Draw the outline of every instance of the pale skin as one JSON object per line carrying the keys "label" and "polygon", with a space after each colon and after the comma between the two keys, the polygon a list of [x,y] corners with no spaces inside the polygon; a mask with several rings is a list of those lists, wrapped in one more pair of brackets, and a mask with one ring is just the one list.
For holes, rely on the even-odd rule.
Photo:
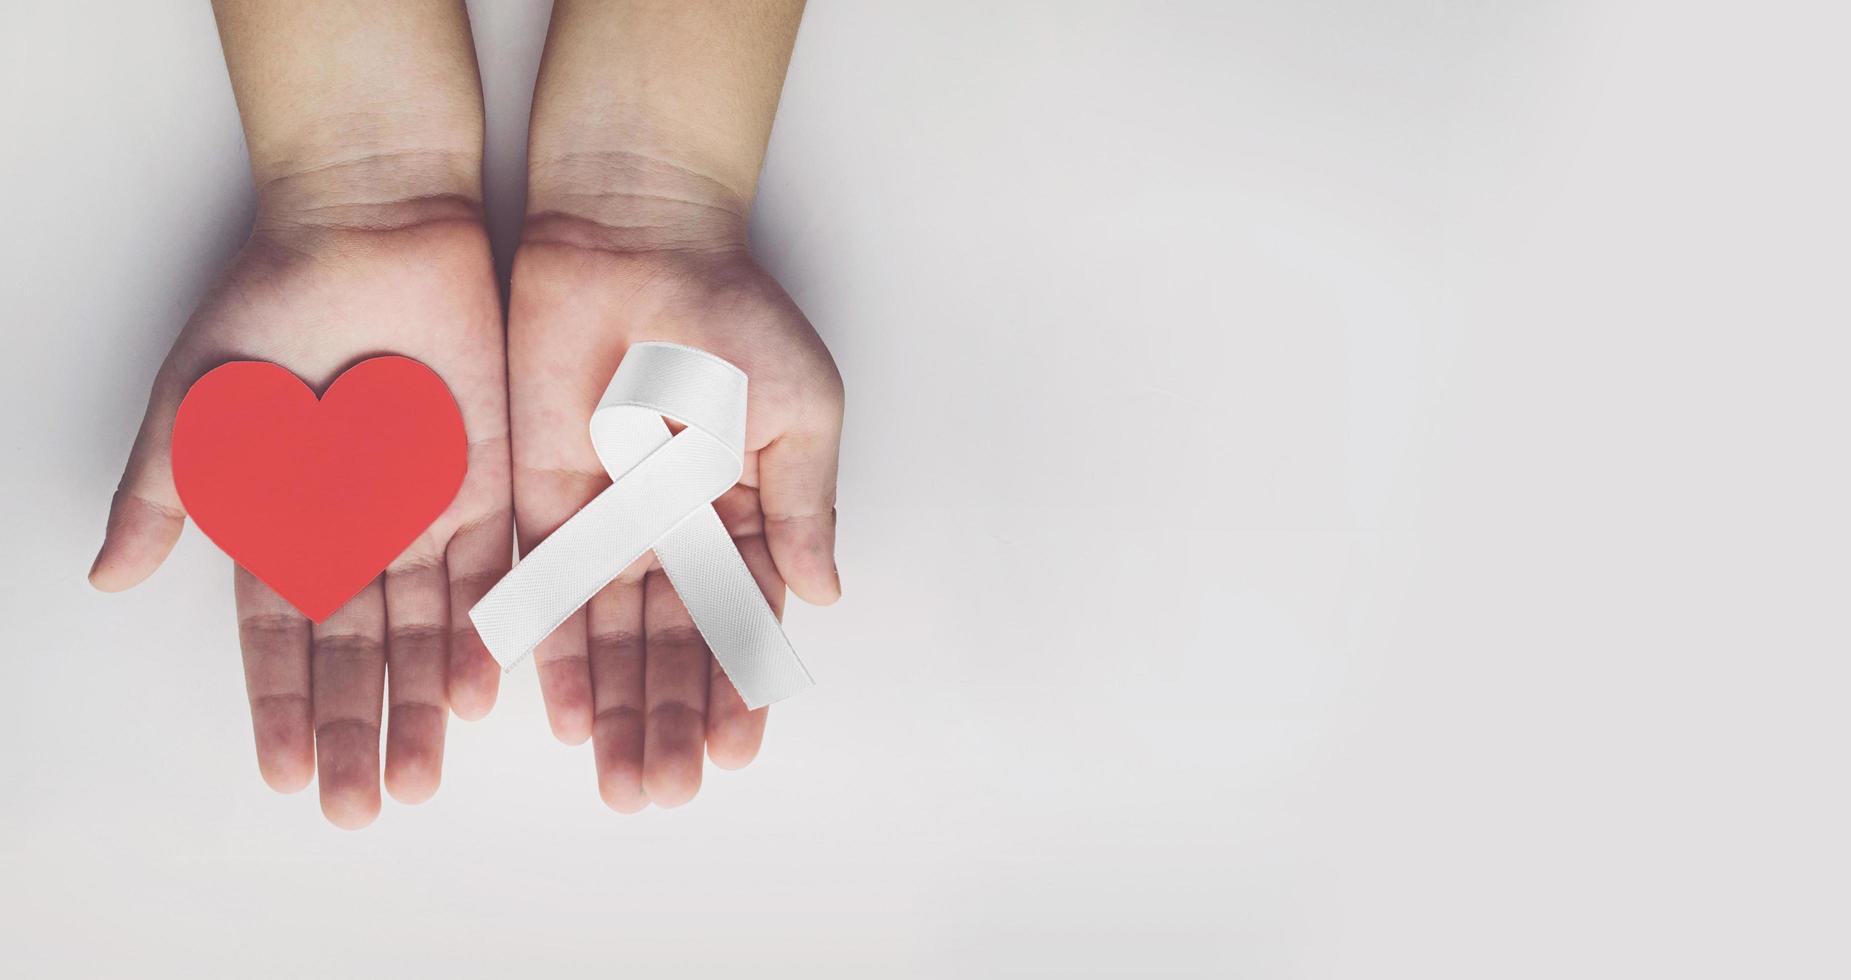
{"label": "pale skin", "polygon": [[[363,827],[380,811],[380,784],[400,802],[421,802],[437,790],[447,713],[476,719],[493,707],[499,675],[465,613],[510,564],[515,524],[523,551],[546,536],[609,482],[590,447],[585,421],[629,343],[665,339],[703,347],[738,364],[751,376],[747,467],[739,485],[715,503],[775,609],[788,588],[809,602],[832,603],[841,593],[833,555],[836,456],[842,415],[842,382],[816,331],[750,255],[744,230],[802,3],[657,3],[562,0],[556,4],[532,114],[527,221],[515,263],[505,337],[480,207],[481,101],[465,10],[453,0],[388,4],[219,0],[215,7],[259,187],[259,215],[251,239],[189,322],[160,371],[90,579],[109,592],[139,583],[166,557],[185,521],[166,458],[173,413],[188,384],[215,365],[239,357],[280,362],[319,390],[359,358],[387,351],[419,358],[439,372],[458,399],[471,440],[469,473],[455,503],[379,579],[325,622],[314,626],[242,570],[234,582],[259,766],[271,787],[295,792],[318,774],[323,812],[338,826]],[[724,769],[746,765],[759,751],[766,711],[746,711],[661,572],[647,556],[547,639],[535,656],[552,732],[568,745],[592,740],[600,795],[617,811],[682,804],[699,790],[705,754]]]}

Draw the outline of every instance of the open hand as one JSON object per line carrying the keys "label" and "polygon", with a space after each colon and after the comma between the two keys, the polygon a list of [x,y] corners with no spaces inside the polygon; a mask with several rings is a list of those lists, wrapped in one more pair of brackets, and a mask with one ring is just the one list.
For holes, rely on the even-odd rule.
{"label": "open hand", "polygon": [[234,571],[237,615],[260,771],[272,788],[294,793],[320,771],[320,798],[327,819],[347,829],[368,824],[380,810],[382,691],[389,676],[390,709],[385,728],[384,786],[400,802],[421,803],[438,787],[447,714],[478,718],[493,705],[500,676],[465,613],[511,565],[511,531],[503,344],[499,300],[488,245],[472,203],[439,199],[410,203],[405,214],[354,226],[263,222],[180,334],[155,381],[148,408],[109,516],[106,538],[89,577],[98,588],[114,592],[140,583],[164,560],[181,532],[185,516],[170,473],[169,444],[175,411],[191,382],[222,362],[246,359],[276,362],[321,392],[346,368],[372,355],[396,352],[424,362],[442,377],[458,401],[469,438],[468,472],[454,502],[384,573],[318,626],[241,568]]}
{"label": "open hand", "polygon": [[[529,550],[610,483],[588,438],[587,421],[630,343],[669,340],[708,350],[744,369],[750,378],[745,468],[739,484],[714,504],[773,608],[781,614],[785,587],[812,603],[832,603],[841,591],[834,561],[836,463],[843,406],[842,384],[830,355],[802,313],[743,248],[649,251],[620,248],[594,223],[555,215],[531,219],[515,264],[510,304],[509,359],[516,516],[523,551]],[[592,738],[601,796],[616,811],[679,805],[694,796],[701,783],[704,750],[720,768],[739,768],[754,759],[763,738],[766,710],[749,711],[716,662],[653,556],[646,555],[556,630],[534,652],[552,731],[570,745]]]}

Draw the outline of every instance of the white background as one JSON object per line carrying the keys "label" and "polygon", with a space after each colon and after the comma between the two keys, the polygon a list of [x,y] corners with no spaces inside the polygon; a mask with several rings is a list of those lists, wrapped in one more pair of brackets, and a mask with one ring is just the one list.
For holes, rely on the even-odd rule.
{"label": "white background", "polygon": [[[62,974],[853,977],[1083,975],[1274,977],[1844,976],[1847,972],[1847,475],[1847,24],[1825,4],[1301,0],[1297,2],[813,4],[799,39],[754,222],[759,250],[826,335],[848,381],[839,607],[793,610],[789,629],[821,685],[776,711],[761,762],[710,778],[693,805],[624,819],[599,804],[589,751],[552,742],[527,668],[484,723],[453,723],[443,791],[354,835],[325,824],[310,793],[275,796],[257,778],[239,669],[227,561],[191,529],[168,566],[131,594],[95,595],[83,581],[158,358],[250,218],[251,201],[234,107],[205,4],[70,4],[9,2],[0,29],[0,270],[8,351],[0,358],[6,666],[0,689],[0,973]],[[545,5],[479,2],[474,11],[489,111],[489,192],[499,245],[515,232],[526,113]]]}

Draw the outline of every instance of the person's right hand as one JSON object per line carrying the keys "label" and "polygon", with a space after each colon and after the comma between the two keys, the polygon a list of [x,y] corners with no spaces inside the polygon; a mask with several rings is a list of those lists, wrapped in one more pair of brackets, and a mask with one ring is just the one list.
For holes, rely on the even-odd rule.
{"label": "person's right hand", "polygon": [[[843,384],[829,351],[804,315],[740,241],[706,250],[633,248],[630,234],[583,217],[555,212],[530,218],[515,262],[510,304],[509,353],[515,496],[522,549],[529,551],[611,483],[588,438],[587,421],[629,346],[642,341],[674,341],[717,354],[749,374],[744,470],[739,483],[713,504],[775,613],[782,609],[786,586],[810,603],[832,604],[841,592],[834,555],[837,455],[843,417]],[[567,619],[533,652],[552,732],[569,745],[592,739],[601,796],[618,812],[680,805],[695,796],[702,782],[703,752],[723,769],[749,764],[760,749],[768,709],[747,710],[651,551]]]}
{"label": "person's right hand", "polygon": [[181,333],[159,372],[89,579],[105,592],[126,589],[146,578],[166,557],[181,532],[184,514],[171,477],[169,446],[175,412],[189,385],[215,366],[240,358],[276,362],[321,392],[347,367],[378,353],[404,354],[434,369],[458,400],[469,439],[468,473],[454,502],[381,576],[318,626],[241,568],[234,573],[238,623],[260,770],[271,787],[284,792],[300,791],[319,770],[321,806],[329,820],[347,829],[367,825],[379,811],[382,686],[391,679],[383,784],[400,802],[420,803],[437,789],[447,714],[480,718],[494,703],[500,675],[466,616],[468,609],[509,569],[511,558],[510,482],[501,309],[490,252],[474,201],[427,197],[398,204],[307,211],[287,220],[265,218]]}

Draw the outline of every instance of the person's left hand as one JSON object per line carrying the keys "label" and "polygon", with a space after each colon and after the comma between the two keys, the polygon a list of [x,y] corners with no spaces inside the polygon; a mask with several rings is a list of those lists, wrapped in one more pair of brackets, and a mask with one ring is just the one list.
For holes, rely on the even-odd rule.
{"label": "person's left hand", "polygon": [[390,679],[383,785],[400,802],[419,803],[437,790],[448,713],[480,718],[495,701],[500,674],[465,613],[508,570],[512,555],[505,371],[499,298],[485,232],[473,203],[426,199],[403,204],[416,218],[398,223],[385,205],[365,226],[295,225],[260,217],[258,228],[180,335],[156,378],[144,422],[112,504],[106,537],[89,577],[105,592],[130,588],[155,570],[179,537],[185,517],[172,477],[169,449],[175,411],[192,382],[230,359],[277,362],[320,391],[353,363],[387,351],[415,358],[437,372],[457,399],[470,443],[467,475],[453,503],[374,581],[319,625],[310,621],[242,567],[234,572],[238,623],[260,772],[273,789],[294,793],[319,772],[321,806],[329,820],[347,829],[368,825],[380,811],[382,690]]}

